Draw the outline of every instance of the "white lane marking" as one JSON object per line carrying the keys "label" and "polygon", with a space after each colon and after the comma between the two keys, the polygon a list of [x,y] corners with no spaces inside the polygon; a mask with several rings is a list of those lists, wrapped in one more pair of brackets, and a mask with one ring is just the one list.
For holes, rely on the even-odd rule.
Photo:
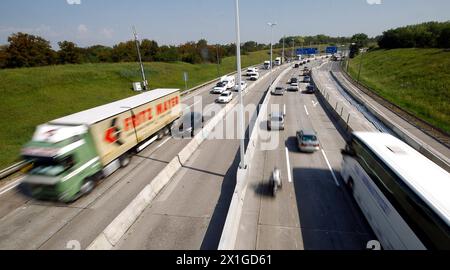
{"label": "white lane marking", "polygon": [[189,108],[191,108],[197,104],[201,102],[202,101],[198,101],[188,107]]}
{"label": "white lane marking", "polygon": [[307,109],[306,105],[304,105],[305,110],[307,115],[309,116],[309,113]]}
{"label": "white lane marking", "polygon": [[324,157],[328,167],[332,175],[337,187],[339,187],[340,186],[336,176],[331,166],[325,153],[323,149],[321,149],[321,151]]}
{"label": "white lane marking", "polygon": [[318,104],[318,102],[315,102],[313,99],[312,101],[313,107],[316,107]]}
{"label": "white lane marking", "polygon": [[160,148],[172,138],[168,138],[165,140],[160,144],[155,148],[158,149]]}
{"label": "white lane marking", "polygon": [[10,183],[4,187],[0,190],[0,195],[4,195],[3,194],[18,186],[23,179],[25,177],[22,177],[11,183]]}
{"label": "white lane marking", "polygon": [[291,183],[292,182],[291,171],[289,156],[289,151],[287,147],[285,148],[286,152],[286,157],[287,167],[288,177],[288,181]]}

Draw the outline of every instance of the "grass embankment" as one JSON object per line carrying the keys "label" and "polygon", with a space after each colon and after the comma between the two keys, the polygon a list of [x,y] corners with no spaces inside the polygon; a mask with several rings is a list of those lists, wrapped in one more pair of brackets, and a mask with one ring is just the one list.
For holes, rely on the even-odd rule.
{"label": "grass embankment", "polygon": [[[362,66],[360,79],[362,83],[372,89],[380,95],[390,101],[416,116],[445,131],[450,134],[450,51],[446,51],[441,49],[397,49],[393,50],[378,50],[364,54],[362,62]],[[357,78],[361,55],[350,61],[349,72],[353,78]]]}
{"label": "grass embankment", "polygon": [[[118,63],[114,64],[90,64],[55,66],[35,68],[0,70],[0,160],[0,169],[12,164],[19,159],[20,147],[30,139],[37,125],[70,114],[131,96],[135,94],[131,89],[132,82],[141,80],[138,64],[134,63]],[[173,63],[165,63],[153,62],[145,64],[145,69],[151,89],[160,88],[185,88],[183,73],[188,71],[189,77],[188,87],[190,88],[218,77],[217,64],[203,64],[193,65],[181,62]],[[248,66],[263,62],[268,59],[267,51],[261,51],[242,56],[242,67]],[[220,66],[220,76],[236,70],[235,57],[224,58]]]}

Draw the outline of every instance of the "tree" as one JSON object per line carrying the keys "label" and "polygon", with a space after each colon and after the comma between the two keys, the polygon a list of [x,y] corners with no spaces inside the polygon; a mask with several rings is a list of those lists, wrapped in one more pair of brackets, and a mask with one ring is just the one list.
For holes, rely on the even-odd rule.
{"label": "tree", "polygon": [[60,49],[58,52],[58,63],[63,64],[77,64],[81,63],[82,55],[81,50],[75,43],[68,41],[61,41],[63,42],[58,42]]}
{"label": "tree", "polygon": [[0,69],[6,67],[7,61],[8,56],[6,50],[7,50],[7,46],[5,45],[0,45]]}
{"label": "tree", "polygon": [[12,35],[8,38],[9,45],[6,50],[7,56],[7,61],[6,66],[11,68],[22,67],[30,67],[50,65],[56,63],[56,53],[51,49],[50,42],[38,36],[31,35],[24,33],[19,32]]}
{"label": "tree", "polygon": [[126,42],[122,42],[114,46],[112,50],[112,60],[115,62],[133,62],[137,60],[137,53],[136,48],[135,41],[131,40]]}
{"label": "tree", "polygon": [[379,47],[384,49],[405,48],[444,48],[449,46],[450,40],[448,33],[450,26],[450,21],[445,22],[430,22],[387,30],[383,34],[378,40]]}
{"label": "tree", "polygon": [[364,47],[367,47],[369,42],[369,39],[367,35],[363,33],[359,33],[352,36],[351,41],[350,52],[349,56],[350,58],[354,58],[359,52],[360,49]]}
{"label": "tree", "polygon": [[146,62],[154,61],[156,56],[158,52],[158,44],[156,41],[152,40],[145,39],[141,41],[140,47],[142,58],[142,60]]}
{"label": "tree", "polygon": [[449,26],[444,29],[443,29],[438,38],[438,47],[443,48],[450,48],[450,26]]}
{"label": "tree", "polygon": [[112,48],[110,47],[99,45],[95,45],[84,49],[82,49],[83,58],[83,62],[95,63],[102,62],[112,62]]}
{"label": "tree", "polygon": [[166,45],[159,47],[158,53],[156,54],[155,59],[156,61],[167,62],[175,62],[180,60],[180,56],[178,50],[178,48],[174,46],[164,46]]}

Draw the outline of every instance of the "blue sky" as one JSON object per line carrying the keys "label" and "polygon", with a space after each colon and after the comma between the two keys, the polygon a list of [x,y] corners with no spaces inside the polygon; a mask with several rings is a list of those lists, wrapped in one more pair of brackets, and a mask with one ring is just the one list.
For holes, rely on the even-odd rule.
{"label": "blue sky", "polygon": [[[5,44],[10,33],[21,31],[39,35],[51,41],[53,45],[62,40],[71,40],[82,46],[97,44],[112,45],[120,41],[131,39],[131,26],[135,25],[141,38],[153,39],[162,44],[178,44],[205,38],[211,43],[229,43],[235,40],[234,9],[234,0],[55,0],[1,0],[0,5],[0,44]],[[371,36],[375,36],[390,28],[427,21],[450,21],[450,1],[446,0],[240,0],[241,18],[241,41],[252,40],[269,43],[270,38],[269,21],[279,23],[274,29],[274,36],[276,40],[285,35],[306,35],[325,34],[335,36],[350,36],[361,31]],[[79,4],[69,4],[69,2],[82,2]],[[371,4],[367,2],[376,2],[381,4]]]}

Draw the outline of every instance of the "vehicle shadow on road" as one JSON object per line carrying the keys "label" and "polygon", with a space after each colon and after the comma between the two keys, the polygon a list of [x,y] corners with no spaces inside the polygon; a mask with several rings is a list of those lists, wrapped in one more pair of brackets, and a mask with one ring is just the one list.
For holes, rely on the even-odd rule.
{"label": "vehicle shadow on road", "polygon": [[233,163],[227,171],[223,179],[220,196],[216,205],[208,227],[201,245],[200,250],[217,250],[220,240],[222,232],[226,219],[234,191],[236,183],[236,176],[237,170],[239,166],[240,160],[239,151],[237,151]]}
{"label": "vehicle shadow on road", "polygon": [[332,178],[329,170],[316,168],[307,168],[297,167],[293,169],[293,180],[302,235],[305,250],[363,250],[369,241],[376,239],[373,235],[373,233],[359,208],[346,190],[341,187],[337,187]]}

